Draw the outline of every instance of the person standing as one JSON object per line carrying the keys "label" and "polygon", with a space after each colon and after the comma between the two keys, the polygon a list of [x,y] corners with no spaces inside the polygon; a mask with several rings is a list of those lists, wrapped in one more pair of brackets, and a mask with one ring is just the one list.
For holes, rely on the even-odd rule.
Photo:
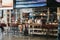
{"label": "person standing", "polygon": [[4,32],[4,28],[2,24],[3,23],[4,23],[3,19],[1,17],[0,20],[0,24],[1,32],[3,33]]}

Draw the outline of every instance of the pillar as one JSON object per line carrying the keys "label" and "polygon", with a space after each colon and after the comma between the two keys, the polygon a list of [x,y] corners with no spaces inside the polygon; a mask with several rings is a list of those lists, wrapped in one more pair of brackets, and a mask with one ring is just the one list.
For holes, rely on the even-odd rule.
{"label": "pillar", "polygon": [[3,10],[3,18],[6,24],[7,24],[7,10]]}
{"label": "pillar", "polygon": [[57,18],[60,23],[60,7],[57,7]]}

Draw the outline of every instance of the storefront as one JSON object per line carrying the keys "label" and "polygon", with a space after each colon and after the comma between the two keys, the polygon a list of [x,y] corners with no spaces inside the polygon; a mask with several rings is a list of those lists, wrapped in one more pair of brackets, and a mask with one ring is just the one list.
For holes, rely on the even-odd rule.
{"label": "storefront", "polygon": [[[42,2],[36,3],[36,0],[35,3],[30,3],[30,1],[27,5],[27,2],[22,2],[22,5],[19,0],[14,1],[17,3],[14,5],[14,9],[10,10],[4,10],[3,12],[3,16],[4,14],[3,19],[4,17],[6,21],[5,21],[8,27],[9,26],[15,28],[14,30],[17,30],[17,27],[19,27],[20,32],[24,32],[26,27],[27,29],[28,27],[28,32],[29,36],[31,34],[44,35],[55,36],[59,35],[57,34],[58,30],[57,32],[58,27],[57,14],[57,8],[52,8],[54,7],[50,8],[46,7],[46,2]],[[18,3],[18,1],[19,1],[19,2]],[[25,4],[24,5],[24,3],[25,3]]]}
{"label": "storefront", "polygon": [[[45,35],[47,34],[51,36],[57,36],[58,35],[57,32],[57,27],[58,29],[57,24],[58,26],[57,19],[57,14],[56,13],[58,12],[54,11],[51,11],[56,9],[54,8],[50,8],[46,7],[46,3],[45,2],[41,3],[37,3],[27,4],[27,2],[24,2],[21,4],[19,0],[19,3],[18,0],[16,0],[16,3],[13,10],[9,10],[11,11],[11,16],[10,14],[11,19],[11,23],[14,22],[15,23],[19,23],[17,24],[22,27],[19,27],[22,29],[23,26],[23,31],[24,29],[23,25],[24,26],[25,24],[25,27],[27,23],[28,25],[28,33],[31,34]],[[25,3],[25,5],[23,4]],[[41,19],[41,20],[40,21],[40,19]],[[22,25],[22,26],[21,26],[21,25]],[[21,30],[21,31],[22,31],[22,30]]]}

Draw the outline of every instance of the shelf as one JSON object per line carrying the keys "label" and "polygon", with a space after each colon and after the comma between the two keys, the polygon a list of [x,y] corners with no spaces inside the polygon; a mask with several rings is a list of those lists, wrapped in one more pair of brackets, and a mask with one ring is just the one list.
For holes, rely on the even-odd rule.
{"label": "shelf", "polygon": [[57,28],[51,29],[49,29],[49,32],[48,29],[44,28],[35,28],[33,27],[28,29],[31,31],[30,34],[34,34],[41,35],[46,35],[47,33],[48,32],[48,35],[55,36],[57,36],[57,32],[58,32]]}
{"label": "shelf", "polygon": [[44,35],[46,35],[46,33],[40,32],[33,32],[33,34]]}
{"label": "shelf", "polygon": [[37,28],[29,28],[29,30],[34,30],[32,31],[36,30],[47,31],[47,29]]}
{"label": "shelf", "polygon": [[52,31],[58,31],[58,29],[52,29],[54,30],[49,30]]}
{"label": "shelf", "polygon": [[33,34],[36,34],[43,35],[43,32],[39,33],[37,32],[33,32]]}
{"label": "shelf", "polygon": [[[42,25],[35,23],[34,24],[30,24],[32,27],[29,27],[29,30],[32,34],[37,34],[37,35],[54,35],[54,36],[57,36],[57,32],[58,32],[58,23],[55,22],[56,19],[53,21],[54,18],[56,18],[56,17],[52,17],[54,14],[50,14],[48,15],[48,13],[47,12],[45,13],[45,12],[40,12],[39,14],[36,13],[36,14],[34,14],[34,19],[38,19],[41,18],[41,21],[42,21]],[[48,16],[49,16],[49,19],[48,19]],[[51,18],[51,21],[50,21],[50,18]],[[48,22],[50,22],[49,24]],[[45,24],[46,22],[47,24]],[[47,22],[47,21],[49,21]],[[51,16],[51,17],[50,17]],[[53,19],[52,18],[53,18]],[[48,20],[47,19],[48,19]],[[39,25],[39,26],[38,25]],[[39,27],[40,26],[40,27]]]}
{"label": "shelf", "polygon": [[42,35],[46,35],[46,32],[31,32],[28,34],[35,34]]}
{"label": "shelf", "polygon": [[48,35],[54,36],[58,36],[58,34],[51,34],[51,33]]}
{"label": "shelf", "polygon": [[33,28],[35,29],[31,28],[29,29],[32,30],[43,30],[40,28]]}

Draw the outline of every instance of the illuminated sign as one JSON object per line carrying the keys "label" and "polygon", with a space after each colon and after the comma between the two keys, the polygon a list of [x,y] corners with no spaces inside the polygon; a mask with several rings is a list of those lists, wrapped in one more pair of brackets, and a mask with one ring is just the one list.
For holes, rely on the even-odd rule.
{"label": "illuminated sign", "polygon": [[31,1],[38,1],[45,2],[47,0],[15,0],[18,1],[28,1],[26,2]]}
{"label": "illuminated sign", "polygon": [[0,9],[13,9],[13,0],[0,0]]}
{"label": "illuminated sign", "polygon": [[16,8],[28,7],[35,7],[46,6],[46,0],[16,0]]}

